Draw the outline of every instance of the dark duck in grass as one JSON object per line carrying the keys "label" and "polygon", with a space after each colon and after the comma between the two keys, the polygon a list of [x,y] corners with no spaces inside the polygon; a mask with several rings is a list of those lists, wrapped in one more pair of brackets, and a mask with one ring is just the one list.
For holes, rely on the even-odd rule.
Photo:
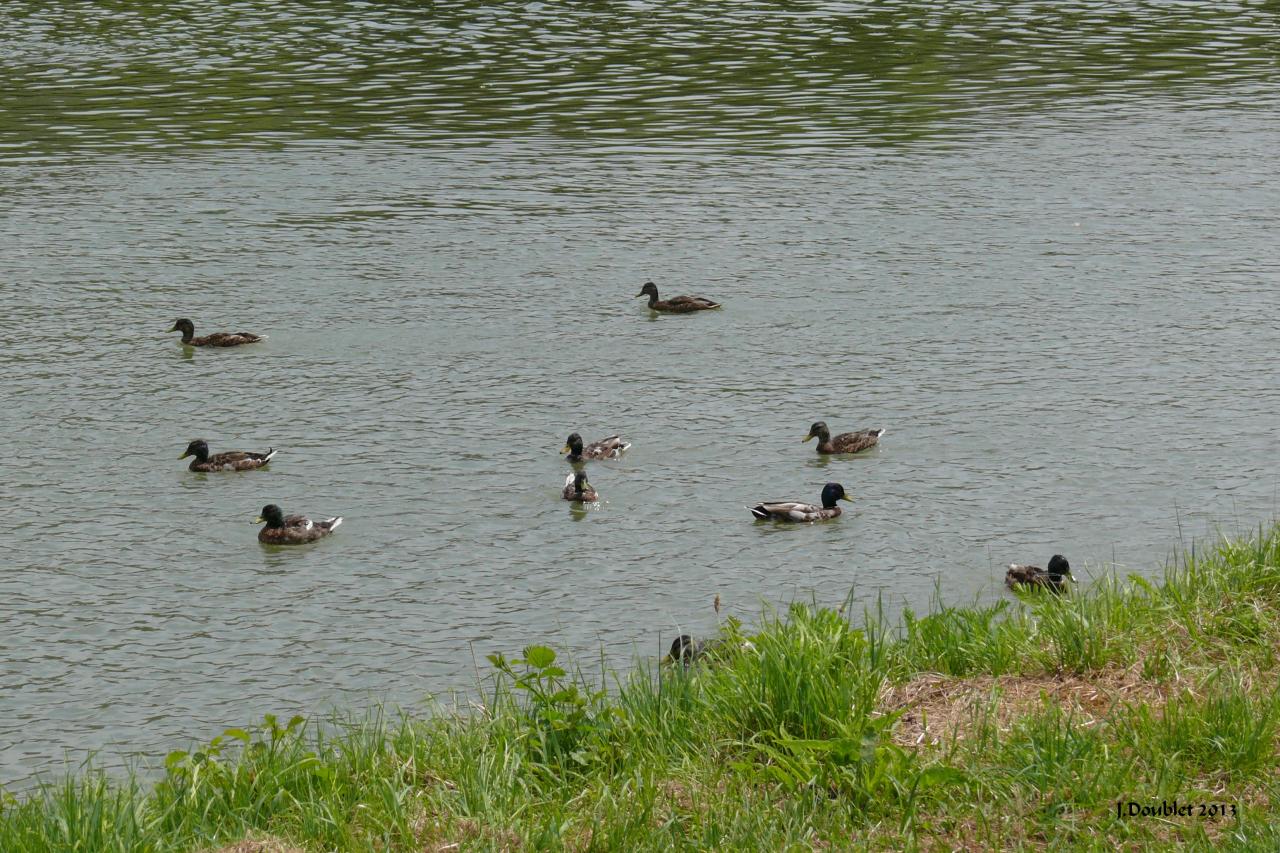
{"label": "dark duck in grass", "polygon": [[343,517],[332,517],[320,520],[313,520],[301,515],[285,516],[279,506],[273,504],[263,507],[260,515],[254,522],[267,524],[258,534],[258,541],[265,544],[282,545],[291,545],[304,544],[323,538],[335,530],[343,521]]}
{"label": "dark duck in grass", "polygon": [[[662,658],[661,663],[667,665],[678,663],[686,667],[698,661],[722,659],[735,649],[722,636],[705,640],[696,639],[689,635],[683,634],[673,640],[667,654]],[[748,652],[756,649],[750,641],[744,640],[737,647],[738,651]]]}
{"label": "dark duck in grass", "polygon": [[721,307],[720,303],[701,297],[693,296],[678,296],[665,300],[659,300],[656,284],[651,281],[645,283],[636,298],[648,296],[648,306],[650,310],[665,313],[687,313],[704,310],[716,309]]}
{"label": "dark duck in grass", "polygon": [[841,434],[832,437],[825,422],[820,421],[812,424],[809,433],[802,441],[806,442],[814,438],[818,438],[817,453],[822,454],[839,454],[855,453],[874,447],[886,430],[882,428],[869,429]]}
{"label": "dark duck in grass", "polygon": [[704,656],[710,650],[708,642],[703,640],[694,640],[690,635],[682,634],[673,640],[668,653],[661,661],[664,665],[679,663],[686,667]]}
{"label": "dark duck in grass", "polygon": [[618,458],[631,447],[631,443],[621,439],[620,435],[613,435],[592,443],[584,445],[582,437],[576,432],[569,435],[565,445],[561,452],[567,454],[566,460],[572,464],[576,464],[593,459]]}
{"label": "dark duck in grass", "polygon": [[748,509],[757,519],[790,522],[811,522],[835,518],[841,515],[842,511],[836,502],[840,500],[852,501],[841,484],[832,482],[825,485],[821,494],[822,506],[798,502],[787,501],[773,502],[764,502]]}
{"label": "dark duck in grass", "polygon": [[562,494],[565,500],[571,501],[594,502],[598,500],[598,494],[588,481],[585,471],[578,471],[568,475]]}
{"label": "dark duck in grass", "polygon": [[1005,584],[1012,589],[1047,589],[1056,593],[1066,592],[1068,585],[1074,581],[1068,561],[1061,555],[1054,555],[1049,561],[1047,569],[1031,565],[1010,564],[1005,576]]}
{"label": "dark duck in grass", "polygon": [[221,332],[199,337],[194,337],[194,326],[191,320],[183,318],[175,321],[173,326],[169,331],[182,331],[181,343],[188,346],[201,347],[207,346],[214,347],[230,347],[253,343],[265,340],[267,336],[262,336],[246,332],[229,333]]}
{"label": "dark duck in grass", "polygon": [[185,451],[178,459],[194,456],[188,470],[199,472],[242,471],[264,467],[278,452],[270,448],[266,453],[239,451],[231,451],[210,455],[208,444],[202,438],[190,442]]}

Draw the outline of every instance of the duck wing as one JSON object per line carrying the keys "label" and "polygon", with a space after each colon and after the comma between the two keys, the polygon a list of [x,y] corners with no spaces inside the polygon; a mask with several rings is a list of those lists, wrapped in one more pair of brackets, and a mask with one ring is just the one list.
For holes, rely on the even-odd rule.
{"label": "duck wing", "polygon": [[682,312],[713,309],[721,307],[719,303],[703,297],[683,295],[664,300],[670,310]]}
{"label": "duck wing", "polygon": [[801,502],[779,501],[775,502],[763,502],[748,509],[758,519],[798,522],[811,521],[835,516],[839,514],[839,508],[827,510],[820,506]]}
{"label": "duck wing", "polygon": [[201,470],[250,470],[264,466],[276,453],[273,448],[264,453],[240,451],[229,451],[210,456],[206,462],[201,465]]}
{"label": "duck wing", "polygon": [[884,434],[885,428],[875,428],[846,433],[835,436],[831,442],[834,452],[843,453],[856,453],[874,446],[878,443],[879,438]]}
{"label": "duck wing", "polygon": [[1013,588],[1023,586],[1040,586],[1048,584],[1048,573],[1041,567],[1029,565],[1010,564],[1006,573],[1005,582],[1008,587]]}
{"label": "duck wing", "polygon": [[191,343],[198,346],[231,347],[262,341],[264,337],[252,333],[244,332],[231,333],[219,332],[199,338],[194,338]]}
{"label": "duck wing", "polygon": [[586,446],[583,451],[583,456],[589,458],[616,458],[631,447],[631,443],[625,441],[618,435],[612,435]]}

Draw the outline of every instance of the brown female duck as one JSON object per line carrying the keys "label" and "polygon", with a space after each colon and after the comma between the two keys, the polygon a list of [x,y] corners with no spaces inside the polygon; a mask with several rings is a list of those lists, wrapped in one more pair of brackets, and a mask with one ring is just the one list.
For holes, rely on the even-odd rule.
{"label": "brown female duck", "polygon": [[870,448],[876,445],[879,439],[886,431],[882,428],[869,429],[841,434],[832,437],[826,423],[820,421],[813,424],[803,442],[816,437],[818,441],[817,450],[818,454],[833,454],[856,453]]}

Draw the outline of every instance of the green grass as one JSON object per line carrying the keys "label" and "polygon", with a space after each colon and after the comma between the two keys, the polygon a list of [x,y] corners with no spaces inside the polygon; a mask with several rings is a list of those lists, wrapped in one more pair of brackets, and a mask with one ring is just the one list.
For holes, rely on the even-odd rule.
{"label": "green grass", "polygon": [[[1167,571],[1163,584],[1109,577],[1069,596],[1036,595],[983,607],[943,608],[891,622],[876,612],[851,621],[835,610],[796,606],[750,633],[729,620],[714,659],[684,669],[641,666],[602,685],[565,666],[550,648],[530,646],[518,658],[492,657],[495,678],[480,708],[461,712],[441,709],[426,718],[266,719],[259,727],[229,730],[202,749],[168,756],[158,782],[111,779],[90,770],[0,804],[0,851],[217,851],[358,850],[972,849],[1276,849],[1280,844],[1277,754],[1280,617],[1280,527],[1195,552]],[[1235,816],[1117,817],[1116,803],[1228,804]]]}

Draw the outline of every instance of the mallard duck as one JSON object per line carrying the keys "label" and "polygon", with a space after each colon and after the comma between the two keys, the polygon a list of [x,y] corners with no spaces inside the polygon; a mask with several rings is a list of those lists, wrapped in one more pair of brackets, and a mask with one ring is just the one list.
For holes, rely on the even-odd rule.
{"label": "mallard duck", "polygon": [[195,346],[229,347],[258,342],[266,339],[268,336],[245,332],[231,333],[221,332],[199,337],[194,337],[194,326],[191,320],[183,318],[175,321],[173,326],[169,331],[182,331],[182,345]]}
{"label": "mallard duck", "polygon": [[631,443],[621,439],[619,435],[613,435],[584,446],[582,437],[576,432],[569,435],[565,445],[561,452],[568,454],[566,458],[570,463],[575,464],[591,459],[617,458],[631,447]]}
{"label": "mallard duck", "polygon": [[285,545],[305,544],[324,537],[334,531],[343,521],[342,517],[332,517],[321,520],[313,520],[301,515],[285,516],[279,506],[272,504],[264,506],[255,523],[266,523],[265,527],[257,533],[259,542],[266,544]]}
{"label": "mallard duck", "polygon": [[598,500],[598,492],[588,483],[585,471],[578,471],[567,475],[562,495],[565,500],[571,501],[594,502]]}
{"label": "mallard duck", "polygon": [[[669,651],[661,660],[662,665],[677,663],[687,666],[699,660],[723,656],[734,649],[723,636],[701,641],[683,633],[672,641]],[[747,652],[755,651],[755,646],[748,640],[742,640],[738,646],[738,651]]]}
{"label": "mallard duck", "polygon": [[665,665],[679,663],[687,667],[713,650],[721,642],[717,640],[695,640],[690,635],[682,634],[673,640],[668,653],[660,662]]}
{"label": "mallard duck", "polygon": [[651,281],[645,283],[636,298],[649,296],[648,306],[650,310],[667,313],[687,313],[720,308],[721,304],[702,297],[692,296],[678,296],[665,300],[659,300],[656,284]]}
{"label": "mallard duck", "polygon": [[817,450],[818,454],[856,453],[875,446],[880,438],[885,432],[884,428],[869,429],[846,433],[832,437],[825,422],[820,421],[812,424],[809,433],[803,440],[805,442],[816,437],[818,441]]}
{"label": "mallard duck", "polygon": [[764,502],[750,508],[750,512],[758,519],[792,522],[811,522],[839,517],[842,511],[837,504],[838,500],[852,501],[851,496],[847,495],[841,484],[832,482],[825,485],[821,494],[822,506],[798,502]]}
{"label": "mallard duck", "polygon": [[1058,593],[1066,591],[1069,582],[1075,582],[1068,561],[1061,555],[1054,555],[1049,561],[1047,570],[1038,566],[1010,564],[1006,573],[1005,584],[1012,589],[1021,588],[1043,588]]}
{"label": "mallard duck", "polygon": [[235,471],[251,470],[265,466],[278,452],[270,448],[266,453],[239,451],[229,451],[210,456],[207,442],[201,438],[190,442],[180,459],[190,456],[195,457],[189,466],[189,470],[200,472]]}

